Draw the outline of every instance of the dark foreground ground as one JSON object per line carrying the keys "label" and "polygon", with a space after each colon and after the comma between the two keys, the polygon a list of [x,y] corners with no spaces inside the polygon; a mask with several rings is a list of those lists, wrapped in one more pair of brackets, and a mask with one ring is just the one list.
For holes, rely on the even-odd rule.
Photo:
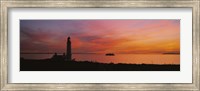
{"label": "dark foreground ground", "polygon": [[180,65],[162,65],[144,64],[116,64],[108,63],[110,64],[103,63],[99,63],[84,61],[85,62],[67,61],[53,61],[48,59],[44,60],[33,60],[21,59],[20,62],[20,71],[180,71]]}

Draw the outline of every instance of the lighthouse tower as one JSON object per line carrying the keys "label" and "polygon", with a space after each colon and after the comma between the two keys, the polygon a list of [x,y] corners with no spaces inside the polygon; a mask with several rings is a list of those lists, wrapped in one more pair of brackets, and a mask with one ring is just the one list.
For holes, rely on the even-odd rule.
{"label": "lighthouse tower", "polygon": [[72,59],[71,46],[70,36],[69,38],[68,36],[66,47],[66,61],[71,61]]}

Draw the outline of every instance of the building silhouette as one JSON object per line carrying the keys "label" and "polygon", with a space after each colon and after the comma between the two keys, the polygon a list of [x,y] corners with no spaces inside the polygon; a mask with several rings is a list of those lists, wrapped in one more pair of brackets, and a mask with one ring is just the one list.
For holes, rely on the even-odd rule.
{"label": "building silhouette", "polygon": [[64,61],[66,58],[66,56],[64,52],[63,55],[59,55],[56,53],[52,56],[51,60],[56,61]]}
{"label": "building silhouette", "polygon": [[72,54],[71,53],[71,44],[70,37],[68,37],[67,43],[66,46],[67,44],[66,49],[67,49],[66,52],[67,56],[66,54],[66,59],[67,61],[71,61],[72,59],[71,58]]}
{"label": "building silhouette", "polygon": [[71,48],[71,44],[70,37],[67,38],[66,49],[66,56],[64,52],[63,55],[59,55],[56,53],[52,56],[51,60],[56,61],[72,61],[72,57]]}

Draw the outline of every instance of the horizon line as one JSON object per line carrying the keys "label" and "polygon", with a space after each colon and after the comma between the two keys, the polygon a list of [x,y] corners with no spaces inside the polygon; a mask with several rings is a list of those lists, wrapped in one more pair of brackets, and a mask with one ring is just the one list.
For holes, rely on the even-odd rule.
{"label": "horizon line", "polygon": [[[178,52],[165,52],[163,53],[113,53],[116,54],[181,54]],[[33,53],[29,52],[20,52],[20,54],[54,54],[57,52],[40,52],[42,53],[38,52]],[[106,53],[71,53],[74,54],[108,54]],[[65,54],[63,53],[56,53],[59,54]]]}

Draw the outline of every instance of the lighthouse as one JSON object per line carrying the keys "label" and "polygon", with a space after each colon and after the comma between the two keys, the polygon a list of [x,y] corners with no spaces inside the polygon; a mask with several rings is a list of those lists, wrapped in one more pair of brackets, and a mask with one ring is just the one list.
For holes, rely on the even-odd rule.
{"label": "lighthouse", "polygon": [[67,38],[66,51],[66,61],[71,61],[72,59],[71,46],[71,44],[70,37]]}

